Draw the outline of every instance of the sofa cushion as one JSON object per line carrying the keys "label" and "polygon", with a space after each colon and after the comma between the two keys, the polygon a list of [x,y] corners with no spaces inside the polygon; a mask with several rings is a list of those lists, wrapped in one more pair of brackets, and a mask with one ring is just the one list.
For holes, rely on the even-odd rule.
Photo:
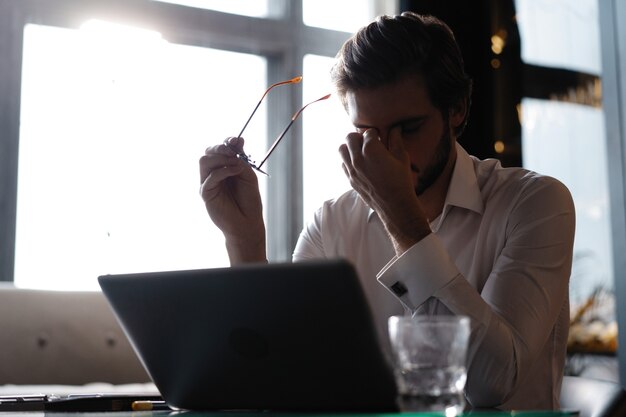
{"label": "sofa cushion", "polygon": [[0,293],[0,384],[55,384],[78,385],[93,382],[105,382],[115,384],[142,383],[151,381],[129,343],[101,292],[79,292],[36,290],[2,287]]}

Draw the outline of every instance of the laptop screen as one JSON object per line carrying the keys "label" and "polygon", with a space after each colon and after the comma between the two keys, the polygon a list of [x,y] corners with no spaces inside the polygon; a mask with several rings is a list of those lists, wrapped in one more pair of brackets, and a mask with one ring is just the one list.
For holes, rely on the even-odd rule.
{"label": "laptop screen", "polygon": [[325,411],[396,411],[396,388],[391,367],[380,348],[369,307],[352,265],[343,259],[310,262],[274,264],[252,264],[229,268],[100,276],[99,282],[117,317],[148,372],[168,404],[177,408],[202,410],[229,409]]}

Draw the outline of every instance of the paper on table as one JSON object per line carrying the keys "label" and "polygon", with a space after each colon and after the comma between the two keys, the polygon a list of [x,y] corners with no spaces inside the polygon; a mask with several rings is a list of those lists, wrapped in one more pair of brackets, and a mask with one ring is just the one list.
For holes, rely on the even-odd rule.
{"label": "paper on table", "polygon": [[159,395],[159,392],[153,383],[133,384],[125,384],[117,385],[106,383],[91,383],[83,385],[14,385],[10,384],[4,385],[0,385],[0,395],[4,396],[9,395],[44,394],[53,394],[61,396],[75,394],[91,394],[95,393],[112,394],[148,394]]}

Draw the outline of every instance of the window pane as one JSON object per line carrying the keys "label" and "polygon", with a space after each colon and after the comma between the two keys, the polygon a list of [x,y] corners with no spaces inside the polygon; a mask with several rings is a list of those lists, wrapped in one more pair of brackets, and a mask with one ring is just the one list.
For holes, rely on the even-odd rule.
{"label": "window pane", "polygon": [[361,27],[369,23],[375,14],[373,1],[353,0],[303,0],[303,20],[306,25],[328,29],[349,32],[355,32]]}
{"label": "window pane", "polygon": [[612,288],[613,279],[612,264],[612,242],[610,224],[608,181],[604,121],[603,114],[601,109],[580,105],[560,102],[531,99],[523,99],[522,104],[522,142],[525,167],[559,179],[569,188],[573,196],[576,208],[576,234],[574,248],[574,261],[570,288],[572,297],[572,304],[576,305],[591,294],[596,287]]}
{"label": "window pane", "polygon": [[517,18],[521,38],[522,58],[525,62],[543,66],[565,68],[593,74],[601,74],[601,64],[598,16],[598,0],[516,0]]}
{"label": "window pane", "polygon": [[[303,114],[303,182],[304,186],[303,195],[303,216],[306,221],[312,214],[326,200],[337,197],[351,187],[341,167],[341,160],[338,150],[348,132],[355,130],[336,95],[332,95],[329,100],[309,107]],[[334,90],[330,84],[329,72],[334,62],[333,58],[311,55],[306,55],[304,61],[303,96],[306,103]]]}
{"label": "window pane", "polygon": [[229,13],[255,17],[264,17],[268,16],[268,0],[155,0],[158,1],[205,9],[209,9]]}
{"label": "window pane", "polygon": [[[171,44],[161,39],[159,34],[97,22],[91,22],[78,30],[29,25],[25,29],[19,162],[15,281],[18,286],[63,289],[97,289],[96,277],[100,274],[224,266],[228,263],[221,235],[210,222],[199,194],[198,160],[207,147],[237,134],[265,88],[266,64],[263,57]],[[248,128],[247,137],[266,137],[266,111],[263,106]],[[264,143],[248,143],[247,150],[253,154],[264,154]],[[242,78],[233,68],[247,68],[247,76]]]}

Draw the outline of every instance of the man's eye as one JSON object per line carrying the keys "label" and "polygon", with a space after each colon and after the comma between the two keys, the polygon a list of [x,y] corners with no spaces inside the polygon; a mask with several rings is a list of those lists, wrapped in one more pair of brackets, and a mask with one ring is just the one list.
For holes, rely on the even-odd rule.
{"label": "man's eye", "polygon": [[409,134],[417,132],[421,127],[422,123],[421,122],[419,122],[414,123],[410,123],[401,125],[401,130],[402,134]]}

